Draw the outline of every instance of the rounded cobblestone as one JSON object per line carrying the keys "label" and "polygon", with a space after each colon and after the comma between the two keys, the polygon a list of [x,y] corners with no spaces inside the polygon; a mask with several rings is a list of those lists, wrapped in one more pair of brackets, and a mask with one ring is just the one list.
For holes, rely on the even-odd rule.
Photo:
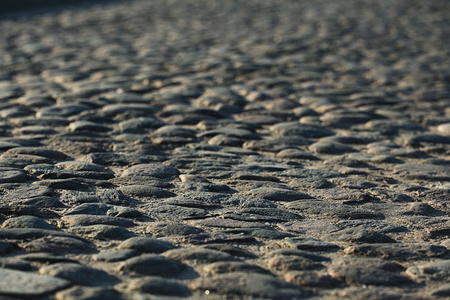
{"label": "rounded cobblestone", "polygon": [[448,296],[450,140],[449,39],[449,1],[438,0],[294,1],[197,0],[63,1],[23,1],[0,2],[0,255],[1,274],[0,297],[48,299],[201,299],[205,298],[324,299],[442,299]]}

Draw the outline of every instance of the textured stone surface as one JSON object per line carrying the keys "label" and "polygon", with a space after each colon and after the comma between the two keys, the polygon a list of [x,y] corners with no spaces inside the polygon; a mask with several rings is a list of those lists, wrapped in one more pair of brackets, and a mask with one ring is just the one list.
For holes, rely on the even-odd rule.
{"label": "textured stone surface", "polygon": [[[449,18],[450,2],[439,0],[256,1],[230,0],[30,1],[0,1],[0,256],[0,267],[16,271],[17,281],[3,285],[15,291],[0,294],[3,298],[64,299],[244,299],[442,299],[449,296],[448,271],[450,220],[450,161]],[[39,271],[69,280],[50,283],[53,279],[32,273]]]}
{"label": "textured stone surface", "polygon": [[82,265],[73,263],[57,263],[48,266],[42,267],[39,271],[40,274],[65,279],[71,282],[75,285],[92,286],[114,285],[120,281],[113,276],[102,270],[97,269]]}
{"label": "textured stone surface", "polygon": [[58,292],[54,297],[58,300],[74,300],[78,299],[93,300],[109,299],[114,300],[119,300],[123,299],[119,293],[113,289],[108,288],[96,287],[86,287],[76,286],[69,289]]}
{"label": "textured stone surface", "polygon": [[233,273],[223,274],[207,278],[202,278],[195,281],[190,284],[189,287],[194,290],[204,291],[207,290],[215,294],[216,293],[220,295],[233,295],[231,296],[242,295],[248,297],[270,298],[279,299],[291,299],[303,297],[305,293],[301,288],[268,275],[250,273],[234,272]]}
{"label": "textured stone surface", "polygon": [[174,248],[174,246],[168,242],[156,239],[151,238],[139,237],[134,237],[126,240],[119,244],[118,249],[132,249],[137,250],[144,253],[161,253]]}
{"label": "textured stone surface", "polygon": [[172,280],[154,276],[146,276],[146,277],[135,279],[128,285],[127,290],[130,291],[139,292],[149,294],[165,296],[181,296],[179,297],[188,296],[191,294],[190,290],[184,285],[174,280]]}
{"label": "textured stone surface", "polygon": [[154,254],[144,254],[139,256],[128,259],[120,264],[119,269],[122,272],[131,272],[135,273],[139,275],[152,275],[164,277],[176,276],[188,267],[179,261]]}
{"label": "textured stone surface", "polygon": [[25,298],[42,296],[68,287],[71,285],[69,281],[52,277],[39,275],[31,273],[18,271],[4,268],[0,268],[0,273],[2,278],[0,285],[0,295],[7,296]]}
{"label": "textured stone surface", "polygon": [[371,270],[364,266],[334,266],[328,269],[328,274],[332,277],[345,282],[349,284],[354,284],[354,283],[370,285],[382,285],[386,286],[393,285],[400,285],[406,283],[411,283],[410,279],[406,277],[397,275],[391,272],[386,271],[372,268]]}

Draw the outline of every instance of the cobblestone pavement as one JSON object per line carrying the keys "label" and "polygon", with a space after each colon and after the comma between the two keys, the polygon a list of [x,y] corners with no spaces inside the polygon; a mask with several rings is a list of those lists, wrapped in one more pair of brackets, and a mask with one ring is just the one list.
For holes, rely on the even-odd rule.
{"label": "cobblestone pavement", "polygon": [[138,0],[79,5],[0,15],[0,299],[294,299],[444,299],[450,297],[450,45],[450,1],[380,0],[357,1],[211,0]]}

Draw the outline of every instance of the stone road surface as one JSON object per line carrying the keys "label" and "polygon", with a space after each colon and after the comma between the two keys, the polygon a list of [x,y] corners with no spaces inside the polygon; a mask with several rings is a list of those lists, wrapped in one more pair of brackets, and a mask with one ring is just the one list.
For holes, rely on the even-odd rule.
{"label": "stone road surface", "polygon": [[0,299],[291,299],[449,299],[450,287],[450,1],[388,0],[326,0],[308,1],[274,0],[140,0],[100,2],[0,14]]}

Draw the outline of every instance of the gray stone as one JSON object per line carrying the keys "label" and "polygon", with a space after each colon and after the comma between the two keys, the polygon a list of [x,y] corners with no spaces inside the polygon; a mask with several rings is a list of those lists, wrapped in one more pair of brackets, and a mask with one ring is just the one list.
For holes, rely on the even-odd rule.
{"label": "gray stone", "polygon": [[218,134],[211,138],[209,138],[208,143],[209,145],[224,146],[240,147],[242,145],[243,141],[242,139],[232,136],[233,135]]}
{"label": "gray stone", "polygon": [[289,182],[289,186],[296,189],[303,190],[312,188],[315,189],[329,188],[333,186],[333,184],[329,181],[323,178],[318,178],[313,177],[309,178],[295,179]]}
{"label": "gray stone", "polygon": [[283,278],[288,282],[292,283],[299,286],[309,287],[326,288],[335,288],[342,284],[337,280],[328,275],[324,274],[320,274],[314,271],[301,270],[299,271],[290,271],[284,274]]}
{"label": "gray stone", "polygon": [[233,256],[216,250],[209,249],[199,248],[177,248],[179,249],[174,249],[164,252],[162,255],[171,259],[180,260],[192,264],[200,264],[211,263],[221,261],[234,261],[237,259]]}
{"label": "gray stone", "polygon": [[271,257],[276,256],[285,256],[300,257],[305,258],[311,261],[320,262],[329,262],[332,260],[331,259],[325,256],[314,253],[310,251],[294,249],[278,249],[272,251],[267,254],[267,256]]}
{"label": "gray stone", "polygon": [[296,136],[295,139],[288,137],[269,138],[262,140],[247,141],[243,143],[242,148],[247,149],[258,151],[271,152],[276,153],[293,147],[297,147],[307,145],[309,145],[313,142],[309,139],[301,136]]}
{"label": "gray stone", "polygon": [[106,286],[113,285],[119,282],[119,280],[113,276],[102,270],[74,263],[57,263],[52,265],[41,267],[38,272],[42,275],[51,276],[67,280],[71,282],[76,285],[91,286]]}
{"label": "gray stone", "polygon": [[[235,169],[239,172],[247,173],[273,172],[276,172],[281,171],[292,168],[292,167],[293,166],[284,164],[266,163],[259,161],[256,162],[239,166]],[[253,176],[257,177],[258,175],[254,174]]]}
{"label": "gray stone", "polygon": [[239,106],[244,106],[246,103],[245,99],[240,95],[235,92],[231,89],[226,87],[215,87],[213,88],[206,89],[202,96],[198,100],[199,104],[201,103],[213,101],[214,102],[216,101]]}
{"label": "gray stone", "polygon": [[412,202],[413,198],[405,194],[400,192],[387,189],[379,188],[371,188],[370,190],[370,194],[375,198],[381,201],[386,202]]}
{"label": "gray stone", "polygon": [[424,203],[412,203],[407,210],[402,213],[402,214],[407,215],[412,215],[433,216],[442,216],[445,214],[444,213],[438,210],[437,210],[428,204]]}
{"label": "gray stone", "polygon": [[326,221],[316,220],[311,220],[305,219],[307,220],[289,222],[283,223],[278,225],[278,227],[286,231],[291,232],[297,234],[306,234],[309,236],[321,236],[325,234],[330,233],[337,231],[340,228]]}
{"label": "gray stone", "polygon": [[140,219],[144,218],[144,217],[143,213],[142,213],[136,209],[129,207],[117,206],[113,206],[105,213],[109,216],[117,217],[122,218],[129,218]]}
{"label": "gray stone", "polygon": [[70,132],[107,132],[112,130],[113,129],[109,127],[104,125],[93,122],[87,121],[77,121],[70,123],[70,124],[68,128]]}
{"label": "gray stone", "polygon": [[[70,191],[64,191],[61,197],[63,201],[71,203],[75,202],[81,204],[77,207],[88,207],[90,203],[94,207],[94,204],[100,207],[104,207],[105,209],[111,205],[124,205],[128,203],[128,202],[125,196],[120,190],[114,189],[99,189],[94,192]],[[75,208],[71,210],[74,211]]]}
{"label": "gray stone", "polygon": [[21,261],[44,264],[63,263],[76,263],[76,261],[67,257],[63,256],[60,255],[62,254],[56,253],[58,254],[53,254],[45,252],[40,252],[36,253],[29,253],[15,256],[14,258],[15,258]]}
{"label": "gray stone", "polygon": [[55,230],[55,227],[52,226],[42,219],[34,216],[21,216],[17,217],[11,218],[2,223],[2,228],[38,228],[50,230]]}
{"label": "gray stone", "polygon": [[27,136],[35,138],[38,138],[44,136],[52,135],[58,133],[57,131],[52,128],[48,126],[24,126],[22,127],[13,129],[12,132],[14,135],[23,136]]}
{"label": "gray stone", "polygon": [[[366,162],[362,160],[349,157],[349,155],[341,155],[343,156],[336,157],[329,159],[323,162],[325,163],[323,164],[333,166],[340,165],[355,168],[371,168],[373,167]],[[355,154],[359,154],[357,153],[352,153]]]}
{"label": "gray stone", "polygon": [[269,200],[264,199],[260,198],[247,196],[238,194],[233,194],[227,201],[223,201],[222,204],[227,205],[231,205],[240,207],[245,208],[255,207],[256,208],[274,208],[277,206]]}
{"label": "gray stone", "polygon": [[[420,272],[419,267],[449,259],[450,212],[449,135],[447,126],[450,122],[448,52],[448,1],[358,0],[338,1],[205,1],[108,1],[108,5],[75,4],[68,9],[48,9],[48,2],[69,2],[60,0],[39,0],[39,13],[29,10],[10,13],[4,7],[19,6],[18,1],[0,1],[0,81],[0,168],[6,180],[0,184],[0,223],[6,223],[0,230],[0,266],[31,271],[70,259],[118,275],[123,282],[114,286],[120,297],[135,300],[186,298],[336,299],[405,300],[447,297],[444,276],[430,268]],[[138,236],[158,238],[182,249],[216,250],[230,255],[236,260],[211,262],[218,265],[209,274],[202,263],[185,260],[189,267],[147,285],[156,286],[157,294],[143,290],[127,290],[127,284],[144,276],[118,267],[125,261],[145,254],[135,250],[106,254],[102,260],[95,260],[95,254],[114,251],[131,231]],[[360,268],[375,269],[416,281],[392,286],[365,284],[332,278],[326,268],[342,266],[350,279]],[[38,299],[117,298],[110,288],[92,289],[80,286],[58,293],[50,292],[28,298]],[[176,280],[174,291],[198,279],[210,282],[188,294],[168,295],[172,280]],[[44,229],[45,224],[32,221],[11,227],[11,218],[34,215],[65,231]],[[186,176],[170,173],[155,176],[134,165],[170,166]],[[275,282],[250,277],[267,267],[270,260]],[[375,243],[378,238],[367,230],[388,235],[398,243]],[[249,194],[258,189],[281,189],[285,194]],[[398,263],[417,271],[417,277],[405,272]],[[293,285],[304,287],[307,293],[292,292]],[[318,269],[285,271],[316,265]],[[26,173],[19,181],[10,174]],[[65,154],[57,157],[46,149]],[[158,269],[164,274],[165,262]],[[142,268],[153,269],[150,262]]]}
{"label": "gray stone", "polygon": [[[251,252],[243,249],[239,247],[235,246],[228,245],[223,243],[209,243],[205,245],[202,247],[209,249],[215,250],[232,255],[236,257],[240,257],[244,259],[253,258],[257,258],[257,256]],[[220,232],[216,235],[220,237]],[[213,233],[212,237],[216,236]]]}
{"label": "gray stone", "polygon": [[110,263],[116,262],[123,261],[133,257],[138,256],[141,254],[139,251],[131,249],[126,249],[122,250],[115,250],[107,252],[102,252],[98,254],[93,255],[93,259],[96,261],[107,262],[112,262]]}
{"label": "gray stone", "polygon": [[156,206],[151,204],[144,207],[147,214],[153,217],[165,220],[174,221],[180,220],[195,219],[204,218],[210,214],[204,209],[197,208],[191,207],[186,207],[175,205],[170,205],[162,204]]}
{"label": "gray stone", "polygon": [[80,237],[74,236],[75,237],[66,236],[48,235],[43,237],[35,239],[25,244],[23,247],[26,251],[31,252],[45,252],[57,254],[64,253],[72,253],[76,254],[81,253],[90,253],[95,251],[95,246],[91,243],[85,240]]}
{"label": "gray stone", "polygon": [[62,221],[69,226],[85,226],[98,224],[118,226],[126,227],[129,226],[133,226],[134,224],[133,222],[127,219],[107,216],[98,215],[80,214],[74,214],[72,215],[66,215],[61,218]]}
{"label": "gray stone", "polygon": [[386,155],[394,157],[409,158],[426,158],[430,156],[424,152],[419,150],[403,148],[395,144],[383,142],[379,142],[375,143],[372,143],[368,145],[367,153],[371,154],[382,155]]}
{"label": "gray stone", "polygon": [[356,243],[395,243],[396,241],[390,237],[384,234],[374,231],[367,230],[358,228],[350,228],[346,229],[331,233],[321,237],[326,241],[336,241]]}
{"label": "gray stone", "polygon": [[368,268],[365,266],[331,266],[328,270],[328,274],[332,277],[345,282],[348,284],[352,284],[359,283],[357,284],[376,285],[391,286],[395,286],[403,284],[411,283],[411,280],[409,278],[390,272],[374,268]]}
{"label": "gray stone", "polygon": [[30,262],[13,257],[13,258],[8,257],[6,258],[0,258],[0,268],[10,269],[14,270],[23,271],[29,271],[33,270],[32,264]]}
{"label": "gray stone", "polygon": [[[194,235],[190,235],[182,238],[183,242],[185,242],[194,245],[205,245],[210,248],[211,245],[220,245],[220,250],[223,250],[222,247],[226,247],[225,244],[228,243],[253,243],[257,241],[252,237],[247,235],[231,234],[221,231],[208,234],[206,233]],[[212,248],[215,249],[217,248]]]}
{"label": "gray stone", "polygon": [[351,128],[351,127],[359,124],[363,124],[377,117],[372,114],[362,112],[352,111],[346,112],[327,112],[320,117],[320,119],[324,125],[334,128]]}
{"label": "gray stone", "polygon": [[68,232],[82,236],[85,238],[99,240],[124,240],[129,238],[135,236],[135,234],[122,227],[109,225],[99,224],[83,226],[75,226],[70,228]]}
{"label": "gray stone", "polygon": [[67,159],[68,157],[67,155],[59,151],[44,148],[40,147],[18,147],[10,149],[5,153],[13,154],[32,155],[39,156],[52,159],[61,160]]}
{"label": "gray stone", "polygon": [[98,164],[105,166],[126,166],[140,164],[150,163],[154,161],[151,157],[143,155],[133,154],[114,153],[106,152],[98,152],[96,153],[90,153],[82,157],[78,157],[78,160],[85,162]]}
{"label": "gray stone", "polygon": [[244,208],[246,209],[235,210],[231,212],[223,212],[221,217],[228,218],[238,220],[246,221],[267,222],[284,222],[294,220],[299,220],[303,218],[303,217],[297,214],[293,213],[283,210],[275,208]]}
{"label": "gray stone", "polygon": [[368,122],[361,126],[361,128],[378,132],[385,135],[394,135],[399,133],[408,132],[419,132],[425,129],[415,123],[407,120],[373,120]]}
{"label": "gray stone", "polygon": [[124,241],[118,245],[118,249],[130,249],[137,250],[144,253],[162,253],[171,249],[176,248],[170,243],[165,241],[152,238],[144,237],[133,237]]}
{"label": "gray stone", "polygon": [[327,242],[322,241],[318,239],[306,237],[289,237],[279,242],[279,244],[285,248],[302,250],[313,251],[335,251],[339,250],[339,246],[335,244]]}
{"label": "gray stone", "polygon": [[336,223],[337,226],[341,228],[360,228],[369,230],[373,230],[381,233],[400,232],[404,232],[409,230],[405,227],[397,224],[386,222],[378,220],[367,220],[363,219],[361,220],[357,219],[355,220],[342,220]]}
{"label": "gray stone", "polygon": [[39,156],[35,155],[25,154],[15,154],[5,153],[1,155],[1,159],[6,163],[8,168],[8,164],[13,164],[13,168],[17,163],[19,167],[20,166],[25,167],[26,165],[36,163],[36,164],[43,163],[55,163],[52,159]]}
{"label": "gray stone", "polygon": [[176,196],[176,194],[172,192],[159,188],[146,185],[128,185],[130,186],[125,186],[120,188],[120,191],[125,195],[133,197],[134,196],[138,197],[157,198],[165,198],[172,197]]}
{"label": "gray stone", "polygon": [[427,299],[420,296],[416,296],[411,293],[407,292],[399,291],[396,287],[382,286],[378,287],[374,286],[367,286],[363,285],[360,287],[352,287],[341,291],[337,293],[339,297],[341,297],[344,299],[355,299],[355,298],[371,300],[386,299],[411,300],[423,300]]}
{"label": "gray stone", "polygon": [[292,256],[276,255],[267,260],[267,264],[270,270],[275,272],[286,273],[287,271],[300,270],[307,270],[320,269],[325,266],[320,263],[302,256]]}
{"label": "gray stone", "polygon": [[404,144],[406,145],[404,146],[415,147],[419,147],[429,145],[438,145],[443,144],[441,145],[446,145],[450,144],[450,137],[442,135],[434,134],[420,134],[411,137],[405,140]]}
{"label": "gray stone", "polygon": [[165,178],[171,178],[175,176],[179,175],[179,170],[173,167],[160,164],[138,164],[126,169],[121,176],[146,176],[160,178],[164,179]]}
{"label": "gray stone", "polygon": [[309,138],[318,138],[328,136],[336,134],[329,130],[324,127],[318,125],[306,124],[302,124],[295,122],[288,122],[286,123],[281,123],[271,126],[270,129],[271,133],[276,137],[282,137],[290,136],[295,137],[297,136]]}
{"label": "gray stone", "polygon": [[407,261],[431,258],[444,256],[447,252],[446,248],[442,246],[437,246],[423,243],[421,244],[367,244],[351,246],[343,250],[345,254],[367,257],[376,257],[384,259],[394,259],[398,261]]}
{"label": "gray stone", "polygon": [[271,299],[292,299],[301,298],[307,293],[299,287],[276,278],[269,275],[252,273],[238,272],[233,272],[231,273],[221,274],[210,277],[200,278],[195,280],[189,284],[190,289],[203,292],[206,290],[214,294],[224,295],[228,295],[236,297],[251,297]]}
{"label": "gray stone", "polygon": [[114,206],[106,204],[98,203],[82,203],[68,210],[65,214],[66,215],[90,215],[88,214],[95,215],[106,215],[106,212]]}
{"label": "gray stone", "polygon": [[265,115],[258,115],[249,114],[244,112],[234,117],[239,121],[253,124],[264,125],[273,125],[277,123],[283,122],[283,119],[275,116]]}
{"label": "gray stone", "polygon": [[12,148],[18,147],[22,146],[18,143],[8,142],[0,141],[0,150],[2,151],[6,151]]}
{"label": "gray stone", "polygon": [[259,135],[249,130],[241,128],[236,128],[231,125],[228,126],[210,130],[207,130],[197,134],[198,137],[203,138],[210,138],[219,135],[227,136],[229,137],[233,137],[244,140],[260,139]]}
{"label": "gray stone", "polygon": [[[23,201],[27,203],[14,203],[0,204],[0,213],[6,215],[16,215],[14,216],[27,215],[36,216],[42,218],[54,218],[60,216],[55,212],[45,207],[61,207],[62,207],[61,203],[52,199],[54,198],[45,197],[44,199],[40,199],[37,201]],[[39,207],[43,205],[44,207]]]}
{"label": "gray stone", "polygon": [[5,255],[10,253],[18,249],[19,248],[17,244],[12,242],[2,241],[0,241],[0,255]]}
{"label": "gray stone", "polygon": [[449,297],[450,295],[450,284],[444,284],[440,286],[432,291],[431,294],[432,296],[443,297]]}
{"label": "gray stone", "polygon": [[311,169],[306,169],[296,168],[294,169],[290,168],[289,170],[283,171],[281,175],[284,176],[296,178],[331,178],[342,177],[343,175],[337,172],[331,171],[332,170]]}
{"label": "gray stone", "polygon": [[[225,201],[231,197],[227,194],[214,192],[204,192],[194,191],[196,192],[191,192],[183,193],[183,198],[191,199],[190,201],[194,200],[198,201],[196,203],[200,202],[204,202],[205,203],[202,207],[204,208],[209,207],[213,207],[219,205],[224,201]],[[190,205],[185,205],[188,206],[192,206]],[[182,205],[183,207],[183,204],[179,204]]]}
{"label": "gray stone", "polygon": [[173,183],[172,185],[168,180],[156,178],[155,177],[143,176],[123,176],[121,177],[116,177],[109,180],[109,182],[113,183],[115,185],[125,187],[131,185],[147,185],[151,187],[164,188],[169,188],[173,187]]}
{"label": "gray stone", "polygon": [[235,262],[217,262],[209,264],[203,266],[203,269],[208,275],[213,276],[218,274],[222,274],[234,272],[257,273],[263,274],[267,274],[270,272],[256,265],[237,261]]}
{"label": "gray stone", "polygon": [[21,170],[9,168],[0,168],[0,183],[7,183],[20,182],[24,182],[28,180],[26,173]]}
{"label": "gray stone", "polygon": [[30,164],[33,164],[33,161],[29,159],[17,157],[13,157],[16,155],[7,155],[7,157],[4,157],[4,155],[1,155],[0,162],[0,166],[6,168],[22,168]]}
{"label": "gray stone", "polygon": [[112,101],[122,103],[147,103],[149,100],[143,97],[138,94],[129,92],[110,92],[102,96],[105,98]]}
{"label": "gray stone", "polygon": [[364,267],[369,269],[373,268],[387,271],[392,272],[400,272],[405,271],[405,267],[396,262],[377,258],[362,258],[349,256],[345,256],[338,259],[333,260],[333,265],[346,266],[357,266]]}
{"label": "gray stone", "polygon": [[39,275],[31,273],[13,270],[4,268],[0,268],[0,276],[2,279],[0,282],[0,295],[23,298],[32,298],[46,295],[68,287],[71,285],[69,281],[52,277]]}
{"label": "gray stone", "polygon": [[174,236],[183,236],[199,234],[204,232],[204,230],[200,228],[180,223],[174,222],[152,222],[147,226],[147,230],[155,237]]}
{"label": "gray stone", "polygon": [[8,82],[4,82],[0,87],[0,97],[6,99],[19,97],[23,95],[24,93],[23,89],[18,86],[11,84]]}
{"label": "gray stone", "polygon": [[36,116],[39,117],[54,116],[58,116],[65,117],[81,113],[82,112],[90,109],[90,107],[86,105],[80,104],[56,104],[58,105],[54,105],[42,108],[41,109],[37,111]]}
{"label": "gray stone", "polygon": [[434,280],[441,280],[445,278],[450,278],[450,260],[439,260],[435,261],[421,265],[411,266],[406,270],[406,274],[413,278],[417,279]]}
{"label": "gray stone", "polygon": [[312,160],[319,160],[319,158],[315,156],[308,152],[304,151],[300,149],[290,148],[286,149],[284,149],[280,151],[276,154],[277,157],[287,159],[293,159]]}
{"label": "gray stone", "polygon": [[106,105],[101,108],[101,113],[107,116],[116,116],[125,112],[126,112],[128,117],[136,117],[147,116],[152,114],[158,111],[158,108],[151,106],[147,104],[129,103],[131,104],[112,104]]}
{"label": "gray stone", "polygon": [[139,256],[128,259],[124,261],[119,265],[118,270],[122,272],[129,272],[137,274],[137,275],[152,276],[170,277],[178,275],[187,269],[187,266],[177,260],[168,258],[155,254],[144,254]]}
{"label": "gray stone", "polygon": [[276,201],[292,201],[302,199],[306,199],[311,198],[308,194],[303,193],[288,189],[274,188],[270,188],[262,187],[260,188],[254,189],[246,191],[245,194],[250,196],[262,198],[267,200]]}
{"label": "gray stone", "polygon": [[40,180],[33,183],[36,184],[48,187],[52,189],[56,189],[75,190],[84,190],[88,188],[88,186],[84,184],[79,181],[70,179],[48,179],[44,180]]}
{"label": "gray stone", "polygon": [[324,141],[319,141],[310,145],[308,149],[313,152],[319,154],[341,155],[346,153],[357,152],[357,150],[351,147],[341,143],[331,141],[323,140]]}
{"label": "gray stone", "polygon": [[56,230],[52,230],[37,228],[7,228],[5,229],[0,229],[0,238],[5,239],[30,240],[40,238],[47,236],[59,236],[64,237],[75,238],[79,239],[83,241],[85,239],[80,238],[75,235],[65,232]]}
{"label": "gray stone", "polygon": [[166,123],[160,120],[145,116],[147,117],[140,117],[122,121],[118,125],[122,132],[133,133],[141,132],[153,129],[156,129],[165,125],[166,125]]}
{"label": "gray stone", "polygon": [[159,128],[153,132],[151,136],[154,143],[159,144],[169,144],[173,143],[176,144],[181,143],[183,144],[189,142],[193,142],[197,140],[196,134],[197,134],[195,130],[189,129],[181,126],[173,125],[167,125]]}
{"label": "gray stone", "polygon": [[436,127],[437,131],[441,134],[446,136],[450,136],[450,123],[444,123],[446,124],[441,124]]}
{"label": "gray stone", "polygon": [[401,175],[405,178],[411,180],[425,180],[442,181],[446,181],[450,179],[450,169],[446,166],[439,166],[427,164],[409,163],[404,163],[406,164],[397,165],[394,170],[397,175]]}
{"label": "gray stone", "polygon": [[189,296],[191,293],[187,287],[183,284],[175,280],[168,279],[154,276],[147,276],[142,278],[137,279],[133,279],[127,286],[127,291],[139,292],[148,294],[157,295],[179,296],[182,297]]}
{"label": "gray stone", "polygon": [[271,229],[269,228],[271,227],[266,224],[253,222],[242,221],[229,219],[225,219],[218,217],[210,217],[203,220],[190,221],[194,225],[195,225],[211,227],[226,228],[230,229],[235,228],[250,228]]}
{"label": "gray stone", "polygon": [[292,235],[288,233],[279,231],[273,229],[261,228],[242,228],[240,229],[234,229],[224,230],[225,233],[238,234],[238,235],[247,234],[251,236],[255,237],[259,239],[276,240],[283,239],[287,237],[292,237]]}
{"label": "gray stone", "polygon": [[61,291],[55,294],[55,299],[58,300],[100,300],[107,299],[116,300],[120,300],[124,299],[120,294],[120,293],[115,290],[110,288],[98,287],[88,287],[76,286],[69,289]]}
{"label": "gray stone", "polygon": [[333,201],[337,203],[347,204],[349,205],[356,204],[360,204],[372,201],[373,199],[370,193],[363,190],[354,189],[334,188],[324,189],[314,191],[312,194],[315,198],[323,200]]}
{"label": "gray stone", "polygon": [[378,211],[360,208],[349,205],[331,202],[325,200],[307,199],[304,200],[299,200],[290,202],[286,204],[286,208],[287,208],[302,212],[315,215],[319,217],[328,217],[344,219],[376,219],[384,216]]}

